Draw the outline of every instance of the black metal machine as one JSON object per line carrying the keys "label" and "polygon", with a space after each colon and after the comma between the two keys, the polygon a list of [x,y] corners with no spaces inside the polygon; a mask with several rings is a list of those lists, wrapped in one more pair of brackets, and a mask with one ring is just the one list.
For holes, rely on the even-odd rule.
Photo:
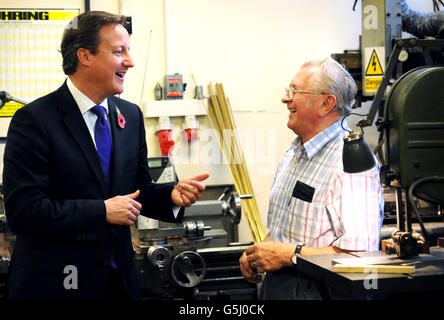
{"label": "black metal machine", "polygon": [[136,253],[135,260],[141,283],[144,299],[150,299],[229,300],[244,300],[257,299],[257,287],[247,282],[240,273],[239,259],[243,252],[250,244],[241,244],[237,242],[237,231],[234,227],[239,223],[241,216],[241,197],[230,188],[226,188],[218,200],[205,200],[199,201],[186,210],[182,225],[177,225],[151,221],[145,224],[143,228],[133,228],[133,245]]}
{"label": "black metal machine", "polygon": [[10,230],[6,222],[6,218],[4,209],[3,198],[1,191],[1,183],[0,186],[0,301],[6,297],[6,293],[7,275],[12,253],[15,241],[15,237]]}
{"label": "black metal machine", "polygon": [[[373,100],[365,120],[358,121],[357,126],[362,129],[371,125],[378,114],[376,125],[380,133],[377,147],[374,151],[382,162],[381,177],[386,193],[394,194],[392,198],[386,198],[386,214],[395,213],[396,228],[390,231],[393,243],[386,246],[386,253],[394,253],[403,258],[419,255],[426,248],[435,244],[438,237],[444,234],[444,217],[441,213],[441,207],[444,203],[444,124],[444,92],[441,87],[444,82],[444,40],[438,39],[444,36],[444,11],[433,14],[421,14],[410,10],[404,1],[362,0],[363,28],[360,50],[353,50],[331,56],[351,70],[359,88],[356,107],[360,107],[363,101]],[[401,30],[409,32],[421,38],[401,39]],[[414,230],[411,222],[417,222],[421,230]],[[391,219],[385,219],[385,224],[392,223]],[[431,223],[427,227],[422,218]],[[382,238],[387,237],[383,227]],[[434,37],[426,39],[420,37]]]}
{"label": "black metal machine", "polygon": [[[6,297],[6,292],[7,274],[15,241],[15,235],[11,231],[7,223],[6,218],[4,207],[4,203],[2,189],[2,183],[0,183],[0,301]],[[0,157],[3,158],[4,149],[6,141],[6,137],[0,137]],[[0,94],[0,106],[4,106],[4,96],[10,96],[2,91]],[[0,166],[2,169],[2,163],[1,161]]]}
{"label": "black metal machine", "polygon": [[[367,119],[363,120],[358,124],[361,128],[371,124],[379,107],[383,106],[383,113],[376,123],[380,132],[379,142],[385,142],[385,155],[379,158],[383,164],[381,172],[381,179],[384,185],[394,187],[398,203],[396,208],[397,216],[397,230],[392,233],[393,244],[387,246],[387,253],[395,253],[401,257],[408,257],[417,255],[422,252],[426,244],[436,243],[439,233],[433,238],[428,239],[428,234],[418,210],[418,199],[428,202],[437,214],[437,220],[443,220],[439,215],[439,206],[444,203],[444,171],[442,165],[444,158],[444,104],[444,94],[440,87],[444,80],[444,67],[439,65],[442,59],[442,51],[444,47],[444,40],[398,39],[395,44],[387,66],[386,73],[377,92]],[[430,61],[430,65],[420,66],[407,71],[397,79],[394,73],[402,51],[410,48],[421,49],[425,56],[425,61]],[[412,230],[412,212],[416,214],[416,219],[421,228],[421,233]],[[383,104],[383,95],[391,79],[394,79],[392,87]],[[402,190],[407,194],[402,206]],[[431,60],[431,51],[436,55],[435,59]]]}
{"label": "black metal machine", "polygon": [[[239,195],[233,190],[233,186],[207,186],[201,200],[186,209],[183,222],[178,225],[159,221],[139,216],[136,226],[132,230],[133,247],[135,252],[136,267],[139,275],[144,299],[172,299],[205,300],[219,299],[226,300],[246,300],[257,299],[257,287],[244,279],[240,271],[239,259],[243,252],[251,243],[242,244],[238,242],[237,226],[241,219],[242,212],[241,199],[251,197],[251,195]],[[153,169],[153,178],[157,183],[176,182],[177,178],[171,158],[162,157],[148,159],[149,167]]]}

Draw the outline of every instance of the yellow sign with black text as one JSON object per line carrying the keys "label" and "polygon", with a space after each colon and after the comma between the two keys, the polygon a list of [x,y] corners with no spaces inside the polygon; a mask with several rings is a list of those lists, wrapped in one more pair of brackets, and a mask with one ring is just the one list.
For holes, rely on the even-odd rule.
{"label": "yellow sign with black text", "polygon": [[78,9],[72,10],[27,10],[11,9],[7,10],[3,9],[0,12],[0,20],[5,21],[34,21],[69,21],[79,14]]}
{"label": "yellow sign with black text", "polygon": [[370,47],[364,48],[363,71],[363,90],[365,95],[371,95],[376,93],[381,82],[384,74],[385,66],[385,47]]}
{"label": "yellow sign with black text", "polygon": [[366,91],[372,91],[376,92],[382,80],[382,77],[366,77],[365,80],[365,87]]}
{"label": "yellow sign with black text", "polygon": [[369,62],[367,66],[365,75],[368,76],[382,76],[383,74],[383,72],[380,61],[377,55],[375,50],[373,50]]}
{"label": "yellow sign with black text", "polygon": [[[77,20],[71,21],[80,14],[80,9],[51,9],[0,9],[0,90],[8,92],[12,96],[30,102],[57,89],[66,78],[62,67],[63,61],[60,51],[60,42],[65,29],[77,28]],[[11,117],[24,105],[12,101],[6,103],[0,110],[0,117]]]}

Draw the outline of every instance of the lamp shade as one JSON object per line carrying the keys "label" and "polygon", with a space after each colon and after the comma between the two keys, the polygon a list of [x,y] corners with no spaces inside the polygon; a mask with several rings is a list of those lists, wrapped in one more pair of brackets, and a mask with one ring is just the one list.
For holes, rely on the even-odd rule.
{"label": "lamp shade", "polygon": [[344,138],[343,155],[343,166],[344,172],[351,173],[356,173],[365,171],[373,168],[375,164],[375,160],[372,152],[370,148],[363,137],[362,133],[356,133],[352,131],[348,136]]}

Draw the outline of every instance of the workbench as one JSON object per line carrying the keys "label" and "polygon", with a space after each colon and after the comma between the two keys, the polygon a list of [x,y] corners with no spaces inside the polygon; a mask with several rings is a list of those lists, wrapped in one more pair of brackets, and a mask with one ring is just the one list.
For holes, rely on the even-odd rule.
{"label": "workbench", "polygon": [[[298,271],[316,279],[339,294],[339,297],[347,297],[347,299],[388,299],[402,297],[411,297],[420,295],[427,296],[434,296],[438,295],[444,298],[444,258],[427,254],[421,254],[417,257],[406,259],[401,259],[395,255],[388,255],[380,250],[376,252],[359,252],[324,255],[302,256],[298,258],[297,267]],[[371,264],[402,265],[415,265],[415,272],[408,274],[379,274],[371,271]],[[337,273],[333,271],[333,267],[334,263],[361,264],[369,265],[369,273]]]}

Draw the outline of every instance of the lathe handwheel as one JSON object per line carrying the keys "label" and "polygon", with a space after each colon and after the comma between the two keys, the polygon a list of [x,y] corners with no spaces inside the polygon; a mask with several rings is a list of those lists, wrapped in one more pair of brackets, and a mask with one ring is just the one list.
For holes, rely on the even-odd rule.
{"label": "lathe handwheel", "polygon": [[[197,252],[191,251],[184,251],[176,256],[173,261],[171,269],[171,273],[173,278],[176,283],[183,287],[193,287],[197,285],[204,278],[206,270],[206,265],[204,260]],[[197,261],[201,266],[201,270],[200,276],[196,275],[195,269],[192,263]]]}

